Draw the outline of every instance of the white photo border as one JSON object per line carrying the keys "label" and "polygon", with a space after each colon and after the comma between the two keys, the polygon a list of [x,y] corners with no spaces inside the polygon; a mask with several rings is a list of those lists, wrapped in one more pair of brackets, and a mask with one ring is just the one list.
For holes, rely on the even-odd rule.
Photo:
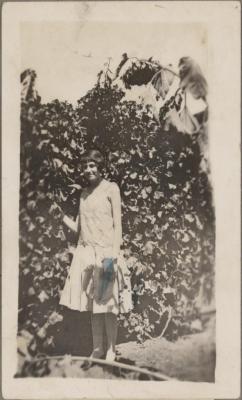
{"label": "white photo border", "polygon": [[[157,2],[149,1],[81,2],[62,1],[50,2],[32,2],[4,2],[2,11],[2,189],[2,311],[2,385],[4,398],[37,399],[103,398],[138,399],[184,398],[188,399],[211,398],[237,398],[240,392],[240,223],[240,91],[241,83],[240,68],[240,1],[167,1]],[[217,351],[215,383],[118,381],[93,379],[47,378],[14,378],[17,360],[16,344],[18,296],[18,251],[19,229],[18,225],[20,130],[20,26],[21,22],[58,21],[72,21],[80,20],[84,23],[87,18],[96,21],[133,21],[171,23],[203,23],[207,25],[208,41],[210,126],[209,131],[209,146],[216,215],[216,347]],[[152,5],[163,4],[160,10]]]}

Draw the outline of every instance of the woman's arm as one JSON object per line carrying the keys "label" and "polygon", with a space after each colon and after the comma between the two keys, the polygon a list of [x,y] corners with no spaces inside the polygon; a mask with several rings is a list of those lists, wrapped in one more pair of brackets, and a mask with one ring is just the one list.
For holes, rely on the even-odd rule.
{"label": "woman's arm", "polygon": [[61,207],[55,202],[54,205],[56,207],[54,208],[59,210],[62,220],[67,227],[76,233],[78,233],[80,229],[80,216],[79,211],[75,221],[66,215],[64,213]]}
{"label": "woman's arm", "polygon": [[121,212],[121,200],[119,187],[115,184],[114,183],[110,194],[110,198],[112,209],[113,220],[114,232],[113,253],[113,258],[117,258],[118,255],[120,251],[120,247],[122,242],[122,233]]}
{"label": "woman's arm", "polygon": [[67,227],[76,233],[78,233],[80,224],[79,212],[78,215],[75,221],[74,221],[69,217],[66,215],[63,216],[63,221]]}

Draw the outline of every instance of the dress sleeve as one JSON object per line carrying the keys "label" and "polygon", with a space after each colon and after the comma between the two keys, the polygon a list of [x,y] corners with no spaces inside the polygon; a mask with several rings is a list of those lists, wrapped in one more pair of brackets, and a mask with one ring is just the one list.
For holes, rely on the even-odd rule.
{"label": "dress sleeve", "polygon": [[114,233],[113,252],[113,257],[116,259],[120,251],[120,247],[122,243],[122,232],[121,211],[121,203],[120,190],[117,184],[112,182],[110,185],[110,188],[108,194],[109,199],[111,203],[112,208],[112,212],[114,229]]}
{"label": "dress sleeve", "polygon": [[108,192],[108,197],[110,201],[113,196],[118,196],[116,197],[120,198],[120,191],[119,187],[115,182],[111,182],[110,185]]}

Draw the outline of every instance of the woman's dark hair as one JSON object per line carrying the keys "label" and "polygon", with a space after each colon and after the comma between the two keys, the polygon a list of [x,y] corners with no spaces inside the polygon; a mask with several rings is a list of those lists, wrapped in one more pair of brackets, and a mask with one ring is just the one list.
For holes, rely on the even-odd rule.
{"label": "woman's dark hair", "polygon": [[88,150],[90,151],[86,152],[82,158],[82,165],[89,161],[92,161],[96,163],[98,167],[99,171],[103,169],[105,165],[105,160],[103,154],[98,150],[92,149],[94,150]]}

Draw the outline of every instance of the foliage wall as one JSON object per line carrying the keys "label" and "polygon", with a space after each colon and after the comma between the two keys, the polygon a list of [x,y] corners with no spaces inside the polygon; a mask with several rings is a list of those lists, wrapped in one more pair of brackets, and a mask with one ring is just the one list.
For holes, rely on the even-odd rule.
{"label": "foliage wall", "polygon": [[58,320],[57,314],[59,295],[64,283],[72,257],[70,247],[75,245],[76,238],[62,224],[58,210],[54,205],[55,200],[72,218],[76,216],[80,191],[84,184],[80,162],[82,153],[90,147],[97,147],[103,151],[107,160],[107,167],[104,173],[107,178],[118,183],[121,188],[123,224],[123,250],[130,270],[133,293],[134,311],[128,316],[120,318],[120,340],[143,340],[149,337],[161,335],[169,316],[170,320],[165,335],[171,339],[191,331],[193,321],[199,319],[202,305],[214,296],[213,284],[214,236],[214,216],[211,189],[207,175],[200,167],[202,157],[198,136],[181,133],[171,127],[165,131],[162,124],[155,120],[149,108],[133,102],[123,101],[124,92],[108,84],[102,87],[98,84],[81,99],[76,107],[57,100],[44,105],[32,98],[22,101],[21,118],[21,141],[20,240],[19,295],[19,330],[42,338],[49,346],[55,346],[54,339],[42,327],[53,324]]}

